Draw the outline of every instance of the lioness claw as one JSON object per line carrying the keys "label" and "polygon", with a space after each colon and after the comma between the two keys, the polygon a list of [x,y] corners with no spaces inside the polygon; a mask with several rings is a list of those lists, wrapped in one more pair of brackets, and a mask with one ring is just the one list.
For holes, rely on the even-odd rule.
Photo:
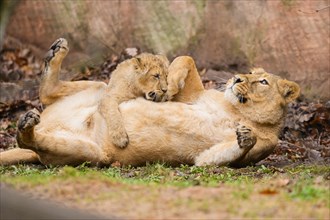
{"label": "lioness claw", "polygon": [[[60,50],[60,49],[64,49],[66,51],[68,50],[68,44],[65,38],[59,38],[51,45],[44,58],[44,59],[46,62],[50,62]],[[63,59],[66,54],[67,53],[65,52],[62,57]]]}
{"label": "lioness claw", "polygon": [[40,114],[38,110],[37,109],[33,109],[31,110],[20,116],[20,117],[17,123],[17,126],[20,131],[23,132],[32,128],[36,125],[40,123]]}
{"label": "lioness claw", "polygon": [[240,148],[249,148],[253,147],[256,143],[257,140],[255,135],[252,133],[251,129],[250,129],[245,126],[239,125],[236,131],[236,132],[238,144]]}

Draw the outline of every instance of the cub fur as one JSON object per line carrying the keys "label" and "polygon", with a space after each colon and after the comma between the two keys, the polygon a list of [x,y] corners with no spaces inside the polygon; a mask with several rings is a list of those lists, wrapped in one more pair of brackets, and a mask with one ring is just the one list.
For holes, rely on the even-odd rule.
{"label": "cub fur", "polygon": [[228,81],[225,92],[214,90],[204,90],[193,59],[187,56],[179,56],[170,64],[167,78],[168,84],[167,97],[175,101],[158,103],[139,98],[121,103],[119,107],[123,122],[130,140],[127,148],[121,149],[115,146],[109,138],[108,124],[100,113],[107,102],[103,106],[99,104],[107,90],[107,86],[103,83],[97,82],[58,82],[58,75],[63,56],[67,51],[65,41],[56,42],[52,50],[56,51],[48,61],[48,65],[45,71],[40,92],[40,96],[43,103],[48,103],[47,107],[41,114],[36,111],[30,111],[24,114],[18,124],[17,140],[20,148],[0,153],[0,164],[14,164],[20,162],[40,162],[44,164],[63,165],[77,165],[88,161],[95,165],[108,165],[117,161],[123,165],[143,165],[149,162],[162,161],[172,165],[183,164],[207,165],[211,164],[243,166],[260,161],[269,155],[276,146],[281,128],[285,117],[287,104],[299,96],[300,89],[296,83],[286,80],[262,70],[248,74],[238,74]]}
{"label": "cub fur", "polygon": [[99,105],[99,110],[101,114],[105,119],[108,126],[109,139],[112,140],[112,143],[117,146],[123,148],[127,146],[129,140],[124,126],[122,117],[119,110],[119,104],[128,100],[143,96],[148,100],[157,102],[162,101],[164,95],[167,90],[167,82],[166,80],[169,62],[166,57],[160,55],[156,55],[144,53],[120,63],[112,74],[108,85]]}

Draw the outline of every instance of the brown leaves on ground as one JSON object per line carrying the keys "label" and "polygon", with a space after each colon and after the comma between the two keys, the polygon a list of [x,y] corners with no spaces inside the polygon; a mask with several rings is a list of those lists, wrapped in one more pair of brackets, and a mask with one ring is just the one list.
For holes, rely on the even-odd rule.
{"label": "brown leaves on ground", "polygon": [[284,165],[290,163],[299,162],[315,163],[330,162],[330,101],[326,102],[315,102],[299,101],[289,105],[284,128],[280,137],[281,139],[272,155],[265,159],[262,163],[276,164],[280,163]]}
{"label": "brown leaves on ground", "polygon": [[[309,102],[305,100],[300,100],[288,106],[288,113],[283,131],[276,149],[269,157],[259,163],[262,164],[267,164],[279,166],[292,163],[317,163],[330,162],[330,101],[326,102]],[[43,109],[38,99],[38,86],[39,80],[42,70],[42,61],[37,59],[28,48],[5,48],[0,53],[0,89],[1,93],[0,112],[0,120],[1,124],[0,129],[0,150],[15,146],[15,141],[16,129],[15,124],[19,115],[28,110],[34,108]],[[79,73],[71,80],[95,80],[108,82],[112,72],[120,62],[140,53],[140,49],[136,48],[128,48],[119,54],[107,56],[101,65],[91,65],[81,68]],[[206,89],[222,89],[226,82],[233,74],[225,71],[207,70],[204,69],[201,73],[201,78]]]}

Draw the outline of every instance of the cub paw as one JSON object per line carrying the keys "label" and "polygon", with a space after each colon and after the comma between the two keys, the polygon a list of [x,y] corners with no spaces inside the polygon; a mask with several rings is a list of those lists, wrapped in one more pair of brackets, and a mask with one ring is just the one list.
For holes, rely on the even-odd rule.
{"label": "cub paw", "polygon": [[45,56],[45,62],[48,63],[51,61],[62,61],[64,57],[65,57],[69,50],[68,44],[67,40],[63,38],[59,38],[52,44]]}
{"label": "cub paw", "polygon": [[173,96],[171,96],[171,95],[166,93],[165,96],[164,94],[161,100],[161,102],[165,102],[170,101],[172,100]]}
{"label": "cub paw", "polygon": [[112,132],[112,142],[115,146],[120,148],[124,148],[128,145],[129,141],[128,136],[125,131],[120,131],[116,130],[115,132]]}
{"label": "cub paw", "polygon": [[19,121],[18,119],[17,126],[19,131],[23,132],[27,131],[31,129],[36,125],[40,123],[40,113],[37,109],[33,109],[31,110],[30,110],[24,114],[20,116]]}
{"label": "cub paw", "polygon": [[256,143],[257,139],[256,137],[250,129],[245,126],[241,125],[237,128],[236,132],[238,144],[240,148],[249,149],[253,147]]}

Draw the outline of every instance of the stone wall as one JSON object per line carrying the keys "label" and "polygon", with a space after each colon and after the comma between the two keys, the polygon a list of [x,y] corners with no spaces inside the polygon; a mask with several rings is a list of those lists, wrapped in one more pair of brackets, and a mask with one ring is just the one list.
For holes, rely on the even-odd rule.
{"label": "stone wall", "polygon": [[[330,18],[327,0],[299,1],[289,0],[267,1],[260,0],[250,1],[205,1],[201,0],[183,1],[110,1],[97,0],[91,1],[85,1],[21,1],[16,8],[7,27],[6,34],[21,41],[38,47],[44,52],[56,38],[63,36],[69,40],[72,48],[67,65],[78,62],[96,62],[105,54],[117,53],[127,47],[139,47],[144,50],[165,54],[172,58],[179,55],[190,55],[194,57],[198,66],[218,70],[246,71],[251,66],[262,66],[268,71],[296,81],[302,86],[304,94],[309,97],[330,99],[330,73],[329,54]],[[323,9],[316,13],[315,9]]]}

